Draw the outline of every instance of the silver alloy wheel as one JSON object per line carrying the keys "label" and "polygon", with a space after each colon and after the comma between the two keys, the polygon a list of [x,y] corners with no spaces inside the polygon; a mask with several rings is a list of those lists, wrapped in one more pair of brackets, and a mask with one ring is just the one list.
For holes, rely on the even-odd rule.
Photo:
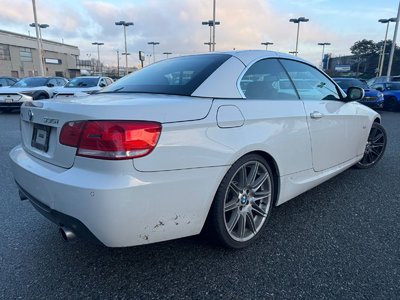
{"label": "silver alloy wheel", "polygon": [[373,165],[380,159],[384,152],[386,144],[386,134],[384,133],[382,128],[377,126],[373,126],[369,135],[367,145],[366,144],[364,155],[362,159],[359,164],[366,167]]}
{"label": "silver alloy wheel", "polygon": [[252,238],[259,232],[267,218],[271,202],[271,197],[272,185],[270,176],[266,167],[258,161],[249,161],[241,166],[232,177],[229,183],[229,186],[225,194],[224,203],[224,221],[227,231],[231,238],[237,241],[242,242],[248,241]]}

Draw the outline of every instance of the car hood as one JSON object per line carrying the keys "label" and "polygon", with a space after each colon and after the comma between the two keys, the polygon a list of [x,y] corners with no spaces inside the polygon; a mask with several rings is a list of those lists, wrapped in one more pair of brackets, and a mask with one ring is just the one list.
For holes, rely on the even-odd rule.
{"label": "car hood", "polygon": [[212,98],[199,98],[187,96],[165,95],[137,93],[121,93],[115,94],[101,93],[83,97],[63,98],[55,98],[50,101],[43,101],[43,109],[51,111],[59,111],[74,115],[79,115],[83,118],[87,117],[90,119],[119,119],[152,120],[164,123],[197,120],[205,118],[209,112],[212,102]]}

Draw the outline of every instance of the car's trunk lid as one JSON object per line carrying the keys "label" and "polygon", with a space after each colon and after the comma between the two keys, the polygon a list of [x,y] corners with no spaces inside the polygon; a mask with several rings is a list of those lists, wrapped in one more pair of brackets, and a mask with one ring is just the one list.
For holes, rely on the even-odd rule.
{"label": "car's trunk lid", "polygon": [[156,121],[162,123],[168,123],[197,120],[207,117],[213,99],[205,98],[196,98],[184,96],[142,94],[108,94],[104,93],[80,98],[57,99],[45,101],[35,101],[30,104],[21,107],[21,127],[22,143],[25,150],[35,157],[60,167],[69,168],[73,165],[76,154],[76,148],[63,145],[59,143],[59,135],[64,124],[71,121],[90,120],[135,120]]}

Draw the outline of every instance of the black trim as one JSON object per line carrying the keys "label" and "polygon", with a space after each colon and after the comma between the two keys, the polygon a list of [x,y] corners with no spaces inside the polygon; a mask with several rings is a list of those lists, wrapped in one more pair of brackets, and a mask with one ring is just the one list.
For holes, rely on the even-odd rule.
{"label": "black trim", "polygon": [[24,195],[26,195],[31,203],[35,209],[45,217],[54,223],[61,227],[65,227],[73,231],[76,235],[78,237],[82,239],[91,241],[97,244],[104,245],[82,222],[77,219],[73,217],[52,209],[28,193],[16,182],[18,187]]}

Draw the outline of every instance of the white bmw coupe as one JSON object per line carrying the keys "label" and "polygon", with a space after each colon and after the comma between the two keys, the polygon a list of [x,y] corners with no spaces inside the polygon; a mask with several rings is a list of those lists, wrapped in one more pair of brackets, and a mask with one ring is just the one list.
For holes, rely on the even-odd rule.
{"label": "white bmw coupe", "polygon": [[365,93],[359,88],[350,88],[347,95],[325,74],[304,60],[285,54],[268,51],[241,51],[188,56],[164,60],[129,75],[109,86],[98,94],[87,97],[27,102],[21,109],[21,143],[10,152],[13,172],[22,199],[28,199],[36,209],[59,226],[62,236],[68,240],[78,237],[94,240],[109,247],[123,247],[158,242],[198,234],[206,224],[217,240],[227,247],[240,248],[248,245],[261,235],[273,207],[279,205],[325,181],[352,166],[367,168],[377,163],[384,153],[387,138],[378,113],[355,101],[361,99]]}

